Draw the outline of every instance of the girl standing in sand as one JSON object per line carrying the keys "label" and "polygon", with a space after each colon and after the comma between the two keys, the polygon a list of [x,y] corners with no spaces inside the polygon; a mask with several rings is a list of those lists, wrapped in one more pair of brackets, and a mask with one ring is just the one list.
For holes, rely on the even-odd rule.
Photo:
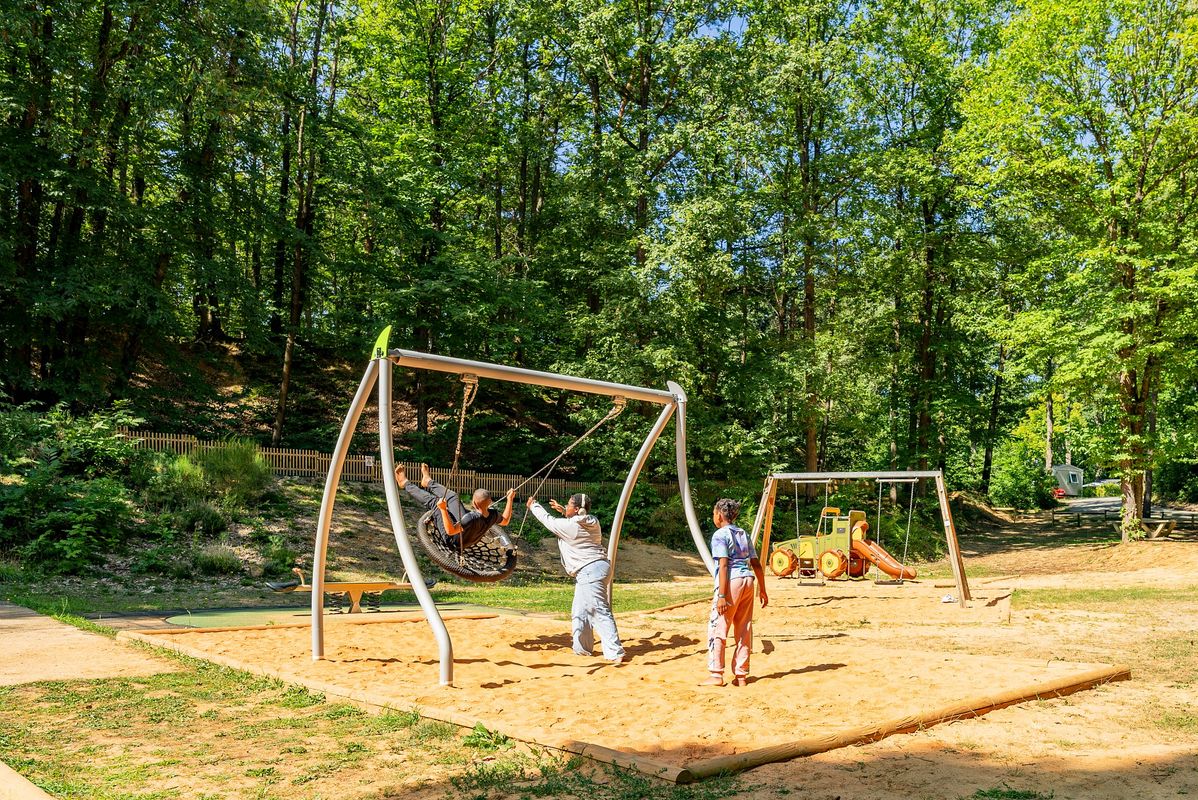
{"label": "girl standing in sand", "polygon": [[713,522],[717,527],[711,541],[711,553],[716,562],[715,587],[708,629],[708,660],[709,678],[701,686],[722,686],[725,663],[725,641],[730,635],[734,638],[733,685],[740,686],[747,685],[752,638],[752,621],[755,578],[758,596],[763,609],[768,603],[763,569],[746,532],[734,524],[740,509],[739,503],[726,497],[717,501],[713,509]]}

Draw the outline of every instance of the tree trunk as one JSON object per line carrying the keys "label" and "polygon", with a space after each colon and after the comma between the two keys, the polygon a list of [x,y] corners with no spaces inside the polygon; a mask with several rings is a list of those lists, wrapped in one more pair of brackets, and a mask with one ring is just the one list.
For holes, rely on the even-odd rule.
{"label": "tree trunk", "polygon": [[1145,471],[1142,512],[1142,518],[1149,518],[1152,514],[1153,455],[1155,450],[1158,391],[1154,388],[1151,393],[1147,413],[1147,425],[1148,429],[1147,444],[1147,467]]}
{"label": "tree trunk", "polygon": [[[295,222],[296,240],[292,250],[292,274],[287,335],[284,348],[284,358],[277,409],[272,435],[272,444],[279,445],[282,440],[289,388],[294,361],[294,355],[306,298],[307,261],[314,237],[317,148],[312,131],[318,123],[319,112],[318,87],[322,39],[328,8],[327,0],[323,0],[319,6],[312,51],[312,60],[309,77],[309,102],[312,106],[301,111],[297,131],[296,153],[300,171],[297,177],[297,192],[298,206]],[[337,59],[335,54],[330,85],[329,111],[331,112],[336,93]]]}
{"label": "tree trunk", "polygon": [[1054,401],[1051,383],[1054,371],[1053,360],[1049,358],[1045,375],[1046,381],[1047,394],[1045,403],[1046,415],[1045,444],[1045,471],[1051,473],[1054,459],[1053,449],[1054,427]]}

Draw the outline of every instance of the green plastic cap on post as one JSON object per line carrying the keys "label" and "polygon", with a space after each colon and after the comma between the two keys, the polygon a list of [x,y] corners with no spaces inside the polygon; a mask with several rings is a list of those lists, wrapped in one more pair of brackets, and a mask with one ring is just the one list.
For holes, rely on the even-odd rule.
{"label": "green plastic cap on post", "polygon": [[371,355],[372,360],[383,358],[387,357],[389,337],[393,326],[387,326],[380,334],[377,339],[372,350]]}

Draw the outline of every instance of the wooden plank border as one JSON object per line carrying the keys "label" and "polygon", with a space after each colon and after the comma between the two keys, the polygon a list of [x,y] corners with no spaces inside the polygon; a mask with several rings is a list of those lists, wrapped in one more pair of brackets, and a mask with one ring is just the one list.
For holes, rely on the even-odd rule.
{"label": "wooden plank border", "polygon": [[790,760],[852,745],[872,743],[896,734],[913,732],[941,723],[981,716],[991,711],[1035,699],[1049,699],[1064,696],[1110,682],[1131,679],[1130,667],[1122,665],[1100,668],[992,695],[982,695],[923,713],[759,749],[690,763],[686,768],[693,780],[698,780],[743,771],[769,763]]}

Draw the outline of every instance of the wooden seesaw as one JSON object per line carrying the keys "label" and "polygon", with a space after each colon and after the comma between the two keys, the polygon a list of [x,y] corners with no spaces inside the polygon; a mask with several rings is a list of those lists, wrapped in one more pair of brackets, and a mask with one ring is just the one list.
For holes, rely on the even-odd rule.
{"label": "wooden seesaw", "polygon": [[[350,603],[349,613],[362,613],[361,599],[364,594],[378,594],[390,590],[412,590],[412,584],[404,582],[380,581],[376,582],[324,582],[323,591],[327,594],[343,594],[349,597]],[[311,592],[312,586],[306,583],[301,569],[295,567],[292,571],[297,577],[298,581],[267,582],[267,586],[273,591],[279,593],[302,592]]]}

